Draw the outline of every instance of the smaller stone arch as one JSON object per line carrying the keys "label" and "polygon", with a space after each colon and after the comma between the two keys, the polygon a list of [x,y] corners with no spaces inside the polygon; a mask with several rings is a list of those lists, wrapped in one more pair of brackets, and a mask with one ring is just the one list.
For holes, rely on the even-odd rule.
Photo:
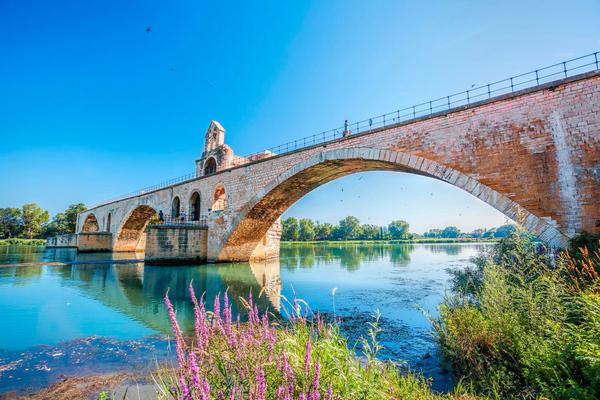
{"label": "smaller stone arch", "polygon": [[225,189],[224,185],[220,183],[216,187],[213,195],[212,210],[215,211],[224,210],[227,206],[227,198]]}
{"label": "smaller stone arch", "polygon": [[106,232],[110,232],[111,226],[112,213],[111,215],[110,211],[107,216],[106,222],[106,226],[105,230]]}
{"label": "smaller stone arch", "polygon": [[215,173],[217,170],[217,163],[214,157],[210,157],[205,161],[204,166],[204,175],[209,175]]}
{"label": "smaller stone arch", "polygon": [[177,218],[180,216],[181,210],[181,204],[180,200],[178,196],[175,196],[172,201],[171,210],[171,217],[173,218]]}
{"label": "smaller stone arch", "polygon": [[198,191],[194,191],[190,197],[189,206],[189,214],[192,221],[198,221],[200,220],[201,210],[201,197],[199,192]]}
{"label": "smaller stone arch", "polygon": [[146,205],[141,205],[137,207],[129,214],[120,228],[114,246],[114,251],[143,251],[145,248],[146,240],[145,229],[152,219],[157,218],[157,213],[155,209]]}
{"label": "smaller stone arch", "polygon": [[83,225],[82,230],[82,232],[98,232],[99,230],[99,225],[96,216],[92,213],[90,213],[86,218]]}

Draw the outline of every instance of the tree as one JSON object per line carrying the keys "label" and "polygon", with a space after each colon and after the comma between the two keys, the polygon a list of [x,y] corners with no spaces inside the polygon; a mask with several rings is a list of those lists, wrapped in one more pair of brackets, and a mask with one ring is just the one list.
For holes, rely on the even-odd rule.
{"label": "tree", "polygon": [[431,229],[427,232],[425,232],[423,236],[427,238],[438,238],[442,237],[442,230],[440,229]]}
{"label": "tree", "polygon": [[324,223],[320,224],[317,224],[315,238],[317,240],[328,240],[332,239],[332,235],[334,228],[332,224],[328,223]]}
{"label": "tree", "polygon": [[388,230],[390,235],[392,239],[404,239],[408,238],[409,232],[409,224],[405,221],[401,220],[397,220],[391,222],[388,226]]}
{"label": "tree", "polygon": [[460,230],[457,227],[451,226],[444,228],[441,234],[441,237],[446,238],[457,238],[461,234]]}
{"label": "tree", "polygon": [[515,232],[517,227],[513,224],[506,224],[496,228],[494,235],[494,237],[499,238],[504,238],[509,236]]}
{"label": "tree", "polygon": [[302,241],[311,241],[315,239],[315,224],[312,220],[308,219],[300,219],[299,224],[299,239]]}
{"label": "tree", "polygon": [[18,236],[21,234],[23,226],[22,227],[21,210],[18,208],[0,208],[0,239],[4,239]]}
{"label": "tree", "polygon": [[360,222],[357,217],[352,216],[348,216],[340,221],[339,226],[335,229],[337,232],[337,238],[345,240],[352,239],[359,237],[361,230]]}
{"label": "tree", "polygon": [[40,234],[43,226],[49,219],[49,215],[48,211],[44,210],[34,203],[23,204],[21,211],[21,217],[23,229],[23,235],[30,239]]}
{"label": "tree", "polygon": [[281,240],[286,241],[297,241],[299,238],[299,232],[298,221],[295,217],[290,217],[282,221],[282,235]]}
{"label": "tree", "polygon": [[44,227],[43,232],[43,236],[47,237],[57,235],[64,234],[75,233],[78,214],[86,209],[85,205],[81,203],[69,205],[64,212],[56,214],[51,222]]}
{"label": "tree", "polygon": [[378,226],[370,224],[363,224],[361,227],[361,231],[360,238],[366,240],[375,240],[380,238],[381,228]]}
{"label": "tree", "polygon": [[473,230],[469,235],[470,237],[475,238],[482,238],[486,232],[486,230],[481,228],[480,228]]}

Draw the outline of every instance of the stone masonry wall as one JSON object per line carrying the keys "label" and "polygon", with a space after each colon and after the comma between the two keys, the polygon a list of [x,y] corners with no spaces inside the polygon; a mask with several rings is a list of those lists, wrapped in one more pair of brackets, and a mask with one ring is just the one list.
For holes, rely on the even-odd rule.
{"label": "stone masonry wall", "polygon": [[62,247],[66,247],[77,248],[77,234],[65,234],[63,235],[58,235],[47,239],[46,244],[46,248]]}
{"label": "stone masonry wall", "polygon": [[77,245],[78,251],[85,252],[108,251],[112,251],[112,234],[104,232],[96,232],[92,233],[79,233],[77,240]]}
{"label": "stone masonry wall", "polygon": [[168,263],[205,262],[207,259],[207,229],[195,226],[157,225],[152,225],[147,228],[146,249],[145,258],[146,262],[157,264],[164,263]]}

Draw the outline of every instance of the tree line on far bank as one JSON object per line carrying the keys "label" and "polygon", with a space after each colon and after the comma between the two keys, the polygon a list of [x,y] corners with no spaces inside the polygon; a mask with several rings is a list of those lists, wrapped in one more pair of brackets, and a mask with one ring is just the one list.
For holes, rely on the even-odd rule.
{"label": "tree line on far bank", "polygon": [[43,209],[34,203],[23,204],[20,208],[14,207],[4,208],[0,208],[0,239],[23,238],[29,239],[50,237],[55,235],[64,234],[75,233],[77,218],[77,214],[85,210],[85,205],[81,203],[69,205],[64,212],[57,213],[50,221],[50,215],[48,211]]}
{"label": "tree line on far bank", "polygon": [[386,226],[381,226],[370,224],[361,224],[358,218],[352,216],[348,216],[335,225],[328,223],[322,223],[308,219],[298,219],[290,217],[282,221],[282,241],[313,241],[336,240],[410,240],[420,238],[501,238],[509,236],[515,229],[515,225],[509,224],[490,229],[477,229],[471,232],[462,232],[457,227],[451,226],[440,229],[432,229],[422,235],[410,232],[408,223],[403,220],[396,220],[391,222]]}

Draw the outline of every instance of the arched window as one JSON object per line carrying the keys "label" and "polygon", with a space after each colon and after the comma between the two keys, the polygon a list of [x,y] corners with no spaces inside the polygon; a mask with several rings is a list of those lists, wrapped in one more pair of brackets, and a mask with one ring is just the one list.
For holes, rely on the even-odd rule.
{"label": "arched window", "polygon": [[110,232],[111,222],[111,213],[108,213],[107,218],[106,224],[106,228],[105,230],[106,232]]}
{"label": "arched window", "polygon": [[208,175],[216,172],[217,168],[216,160],[212,157],[205,161],[204,168],[204,175]]}
{"label": "arched window", "polygon": [[180,201],[179,197],[176,196],[173,200],[172,203],[172,209],[171,216],[174,218],[176,218],[180,216]]}
{"label": "arched window", "polygon": [[227,205],[225,188],[224,188],[222,184],[219,184],[216,188],[214,193],[213,200],[212,210],[221,210],[225,209]]}
{"label": "arched window", "polygon": [[190,216],[193,221],[199,221],[200,219],[200,196],[198,192],[194,192],[191,197],[190,200]]}

